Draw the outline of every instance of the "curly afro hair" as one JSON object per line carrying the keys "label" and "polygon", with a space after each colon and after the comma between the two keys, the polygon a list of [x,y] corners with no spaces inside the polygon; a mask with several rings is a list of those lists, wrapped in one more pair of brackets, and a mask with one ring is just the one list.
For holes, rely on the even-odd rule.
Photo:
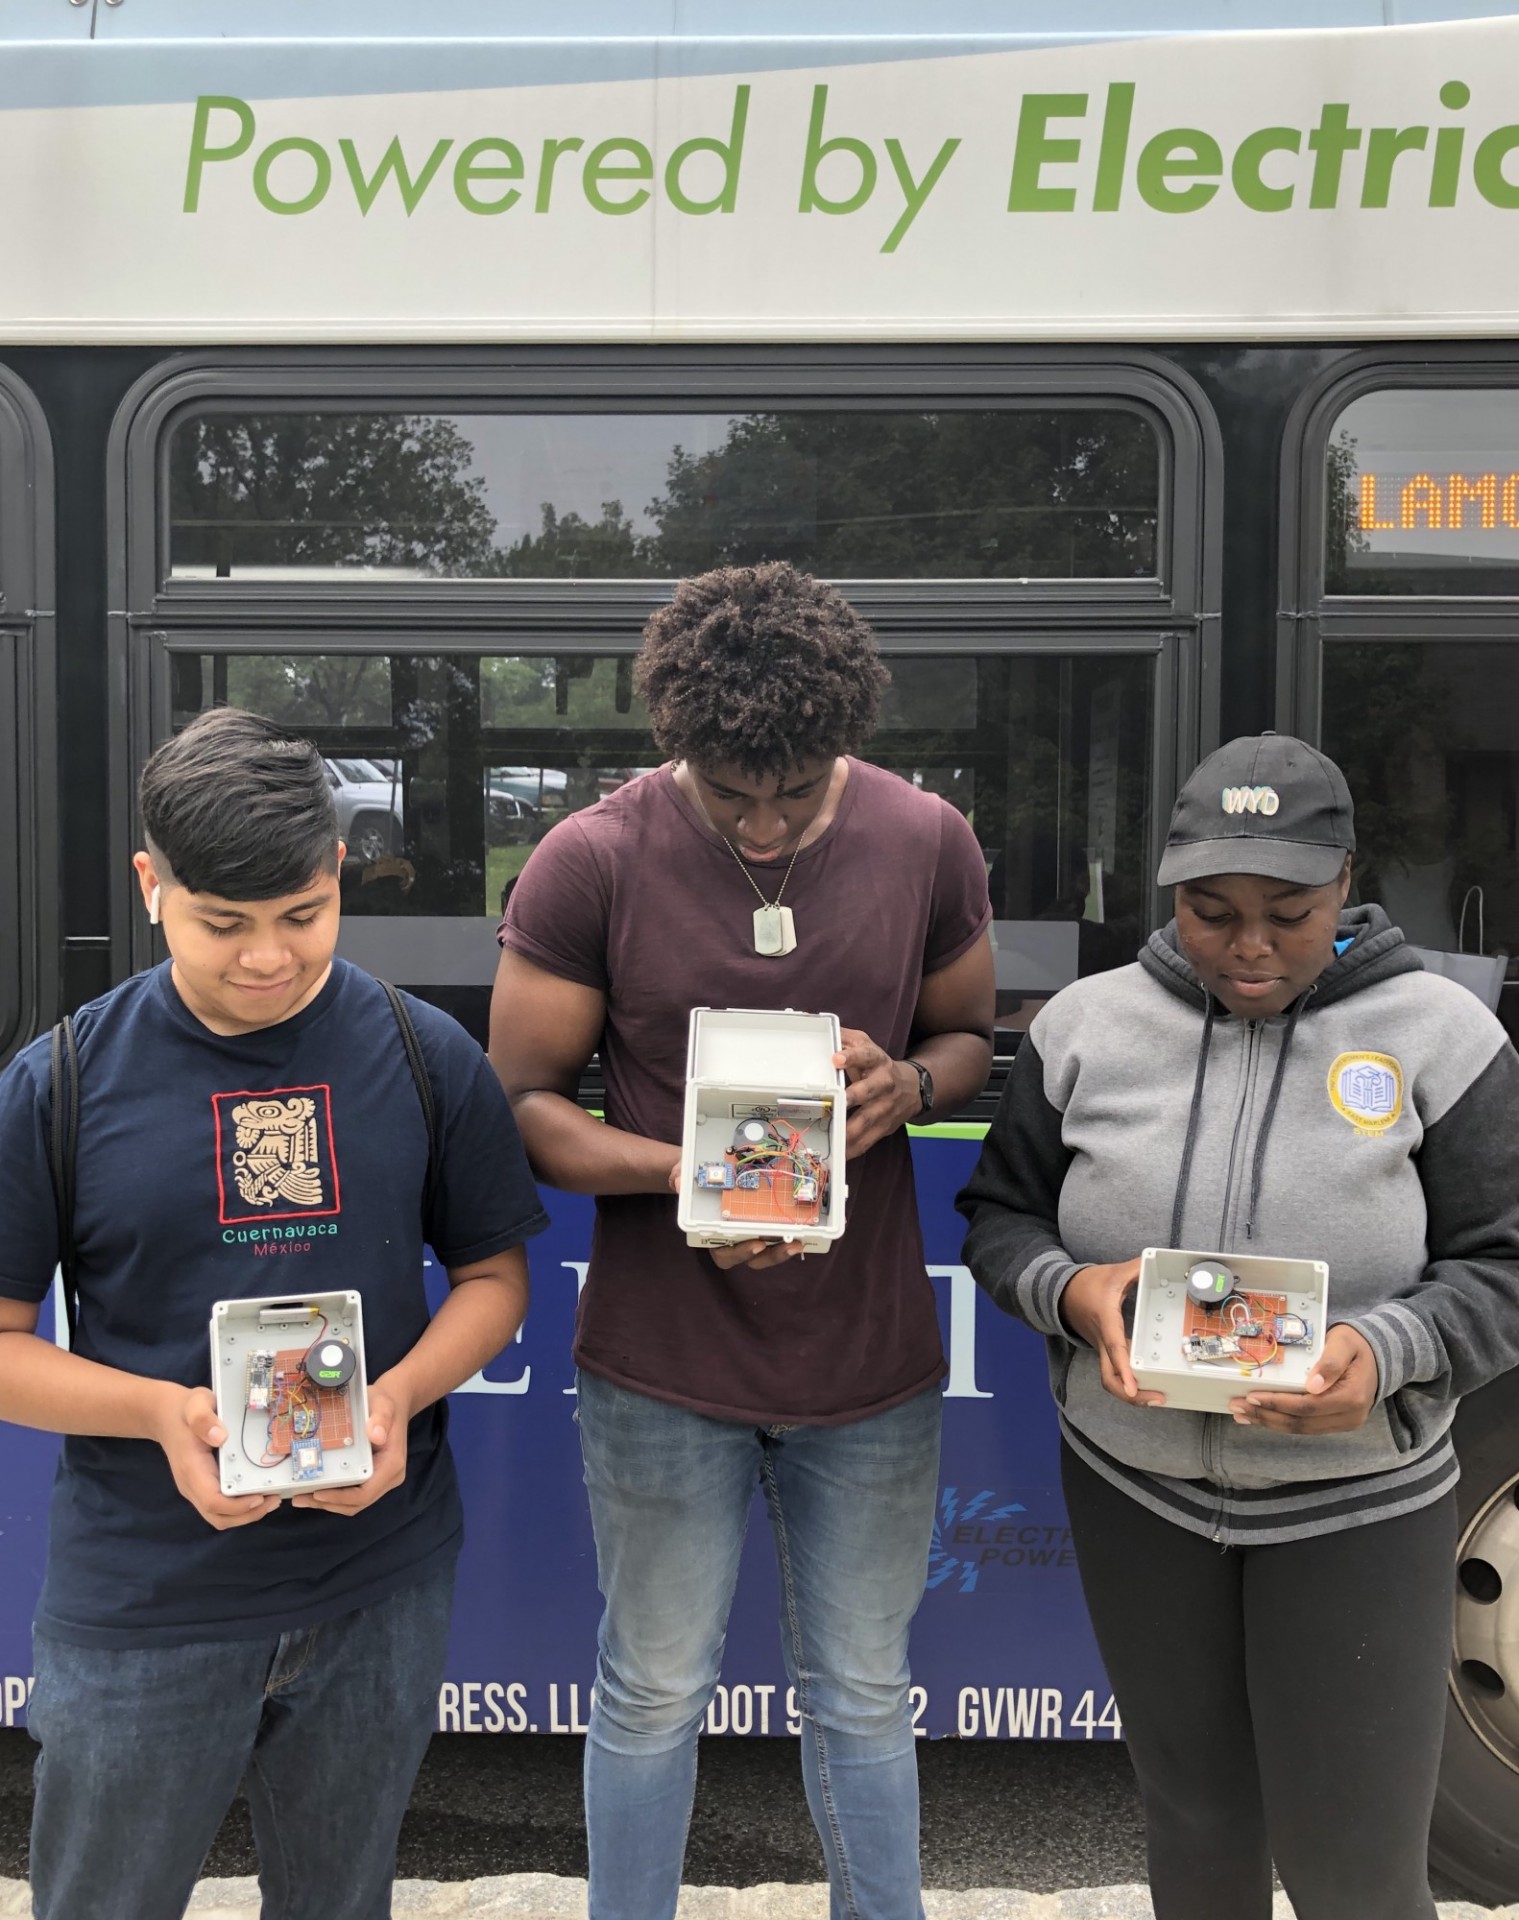
{"label": "curly afro hair", "polygon": [[679,582],[672,602],[650,617],[635,668],[635,688],[647,705],[659,750],[701,768],[735,764],[752,777],[780,776],[798,764],[858,750],[873,731],[883,690],[889,680],[871,629],[834,587],[779,561],[748,567],[725,567]]}

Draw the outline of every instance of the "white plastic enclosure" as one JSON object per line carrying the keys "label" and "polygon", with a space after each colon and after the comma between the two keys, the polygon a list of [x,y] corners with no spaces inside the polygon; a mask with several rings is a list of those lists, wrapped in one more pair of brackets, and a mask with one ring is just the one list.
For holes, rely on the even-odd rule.
{"label": "white plastic enclosure", "polygon": [[[676,1218],[690,1245],[713,1248],[761,1238],[800,1240],[805,1251],[824,1251],[845,1229],[845,1077],[832,1062],[841,1045],[837,1016],[787,1011],[695,1008],[691,1013],[682,1148],[682,1186]],[[826,1108],[805,1134],[811,1150],[827,1154],[828,1177],[818,1219],[806,1224],[723,1218],[724,1191],[698,1184],[698,1169],[719,1165],[734,1146],[736,1130],[746,1114],[809,1104]]]}
{"label": "white plastic enclosure", "polygon": [[[212,1381],[218,1416],[229,1437],[219,1451],[221,1484],[224,1494],[276,1493],[282,1496],[361,1484],[372,1475],[361,1296],[355,1291],[346,1291],[215,1302],[210,1323]],[[287,1452],[268,1465],[276,1393],[271,1379],[269,1405],[258,1409],[249,1405],[250,1369],[256,1355],[302,1354],[317,1342],[350,1346],[356,1363],[351,1379],[340,1389],[305,1389],[318,1417],[317,1433],[322,1442],[319,1472],[297,1473],[294,1422]],[[347,1433],[348,1444],[327,1444],[332,1437]]]}
{"label": "white plastic enclosure", "polygon": [[[1164,1393],[1169,1408],[1226,1414],[1232,1401],[1252,1392],[1301,1392],[1323,1349],[1328,1298],[1328,1268],[1322,1261],[1231,1253],[1148,1248],[1142,1252],[1131,1342],[1131,1367],[1141,1389]],[[1230,1364],[1190,1362],[1182,1350],[1188,1326],[1187,1272],[1199,1261],[1217,1262],[1234,1272],[1241,1292],[1285,1297],[1287,1312],[1301,1316],[1313,1331],[1306,1345],[1282,1347],[1274,1363],[1247,1374]],[[1208,1315],[1225,1330],[1225,1315]]]}

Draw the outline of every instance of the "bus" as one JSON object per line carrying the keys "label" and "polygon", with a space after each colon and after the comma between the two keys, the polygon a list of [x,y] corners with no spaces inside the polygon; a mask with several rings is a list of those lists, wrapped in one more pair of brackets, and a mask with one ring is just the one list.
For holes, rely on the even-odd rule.
{"label": "bus", "polygon": [[[998,1074],[981,1103],[914,1139],[926,1249],[949,1354],[943,1486],[915,1649],[915,1716],[925,1738],[1109,1740],[1123,1734],[1079,1598],[1039,1342],[977,1298],[952,1205],[1019,1037],[1042,1002],[1078,976],[1127,962],[1168,909],[1152,883],[1170,804],[1188,770],[1221,739],[1275,725],[1318,742],[1344,766],[1359,804],[1359,883],[1426,949],[1487,955],[1502,1021],[1519,1030],[1519,700],[1519,8],[1426,0],[1151,0],[1143,33],[1114,0],[947,0],[930,13],[906,0],[567,0],[559,8],[392,0],[11,0],[0,20],[0,1028],[0,1058],[163,951],[130,886],[135,774],[156,743],[216,702],[256,707],[318,743],[349,831],[341,953],[447,1009],[483,1038],[501,906],[542,832],[655,763],[630,670],[644,620],[683,573],[776,556],[838,581],[878,631],[893,679],[870,757],[961,808],[984,850],[995,915]],[[552,1195],[553,1231],[533,1247],[534,1309],[518,1343],[453,1398],[453,1427],[471,1521],[440,1729],[500,1735],[584,1728],[598,1604],[574,1433],[570,1327],[589,1249],[588,1204]],[[1506,1379],[1466,1403],[1447,1744],[1434,1846],[1439,1864],[1479,1896],[1519,1896],[1519,1387]],[[0,1431],[0,1723],[24,1724],[54,1442]],[[775,1636],[775,1579],[757,1526],[709,1730],[754,1738],[796,1727]],[[272,1293],[300,1283],[299,1228],[260,1241]]]}

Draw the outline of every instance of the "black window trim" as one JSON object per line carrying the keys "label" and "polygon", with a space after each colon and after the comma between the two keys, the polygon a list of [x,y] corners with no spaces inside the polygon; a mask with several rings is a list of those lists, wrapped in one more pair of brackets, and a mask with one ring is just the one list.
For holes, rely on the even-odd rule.
{"label": "black window trim", "polygon": [[[112,964],[117,977],[162,957],[130,883],[129,856],[139,842],[134,773],[168,727],[167,652],[413,650],[492,652],[619,651],[635,646],[647,615],[670,591],[656,582],[436,582],[421,596],[391,583],[339,583],[317,594],[306,584],[233,582],[213,594],[160,580],[166,435],[180,413],[206,401],[244,406],[266,400],[414,402],[478,412],[486,395],[586,411],[599,403],[664,410],[723,397],[736,408],[803,398],[881,407],[912,402],[1133,404],[1161,425],[1160,580],[1128,582],[841,581],[889,652],[1150,652],[1157,657],[1151,784],[1152,869],[1176,791],[1219,736],[1222,442],[1214,412],[1199,386],[1181,369],[1145,350],[964,346],[817,348],[624,349],[558,346],[534,349],[250,350],[175,356],[152,369],[126,394],[113,424],[106,458],[111,676],[126,697],[112,708]],[[1151,887],[1152,920],[1165,919],[1163,895]]]}
{"label": "black window trim", "polygon": [[58,885],[59,825],[55,587],[54,469],[51,440],[44,412],[30,388],[8,368],[0,364],[0,742],[12,750],[15,801],[0,802],[0,903],[13,896],[18,914],[14,962],[0,945],[0,965],[9,977],[0,993],[0,1064],[57,1017],[60,965]]}
{"label": "black window trim", "polygon": [[1338,642],[1512,641],[1519,618],[1519,595],[1363,595],[1327,593],[1325,585],[1326,457],[1334,424],[1353,401],[1380,390],[1504,386],[1519,392],[1519,347],[1506,351],[1495,343],[1420,346],[1416,359],[1406,350],[1355,350],[1341,357],[1299,397],[1285,426],[1281,464],[1279,598],[1276,674],[1276,726],[1317,743],[1321,732],[1323,649]]}
{"label": "black window trim", "polygon": [[[1162,608],[1173,618],[1197,618],[1202,606],[1202,515],[1175,515],[1172,501],[1197,497],[1208,418],[1200,393],[1182,391],[1176,370],[1144,357],[1071,353],[1035,359],[1032,350],[941,349],[926,356],[863,347],[855,350],[623,352],[544,347],[539,355],[463,353],[272,356],[253,354],[170,361],[127,394],[113,432],[112,464],[125,437],[128,497],[139,505],[129,520],[125,574],[113,603],[146,620],[247,618],[270,612],[406,621],[440,616],[491,623],[514,617],[538,627],[562,617],[565,582],[491,580],[280,582],[166,580],[164,527],[168,439],[179,418],[208,410],[349,410],[452,411],[670,412],[696,404],[740,411],[766,406],[852,408],[875,411],[915,403],[1028,410],[1057,403],[1083,409],[1117,408],[1142,414],[1156,427],[1160,460],[1159,573],[1142,579],[840,580],[873,620],[909,608],[914,618],[1002,619],[1037,606],[1048,617],[1089,617],[1098,609],[1129,618],[1140,608]],[[669,593],[669,583],[653,579],[576,582],[581,600],[611,618],[642,618]]]}

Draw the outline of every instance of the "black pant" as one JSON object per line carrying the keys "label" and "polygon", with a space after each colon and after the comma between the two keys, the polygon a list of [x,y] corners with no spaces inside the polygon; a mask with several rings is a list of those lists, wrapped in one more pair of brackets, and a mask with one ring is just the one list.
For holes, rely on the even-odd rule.
{"label": "black pant", "polygon": [[1273,1858],[1299,1920],[1435,1920],[1425,1854],[1441,1748],[1450,1645],[1455,1535],[1454,1494],[1412,1514],[1292,1543],[1224,1549],[1147,1510],[1062,1447],[1063,1479],[1082,1582],[1144,1802],[1151,1892],[1157,1920],[1268,1920]]}

